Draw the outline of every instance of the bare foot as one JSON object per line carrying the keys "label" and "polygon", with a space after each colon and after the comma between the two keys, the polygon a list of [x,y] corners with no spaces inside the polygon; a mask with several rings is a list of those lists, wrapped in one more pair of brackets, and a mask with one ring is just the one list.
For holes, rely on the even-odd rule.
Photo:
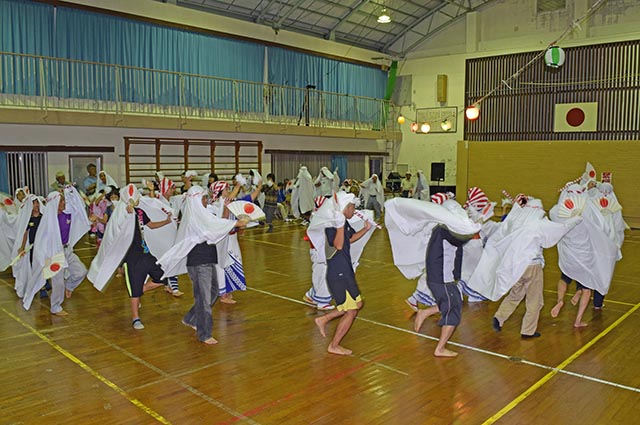
{"label": "bare foot", "polygon": [[118,267],[116,275],[117,278],[122,277],[124,272],[122,267]]}
{"label": "bare foot", "polygon": [[571,300],[571,304],[575,307],[578,303],[582,294],[582,293],[581,289],[574,294],[574,295]]}
{"label": "bare foot", "polygon": [[205,344],[209,345],[213,345],[218,344],[218,341],[212,337],[211,337],[204,341],[201,341]]}
{"label": "bare foot", "polygon": [[587,323],[583,322],[577,322],[579,323],[574,323],[574,328],[580,328],[587,327],[588,325]]}
{"label": "bare foot", "polygon": [[220,297],[220,302],[228,304],[235,304],[237,301],[233,299],[231,294],[225,294]]}
{"label": "bare foot", "polygon": [[417,311],[415,320],[414,325],[414,332],[418,332],[423,324],[424,321],[430,316],[438,312],[438,308],[430,307],[426,309],[420,309]]}
{"label": "bare foot", "polygon": [[69,315],[69,313],[63,310],[60,311],[56,313],[52,313],[53,315],[60,316],[65,316]]}
{"label": "bare foot", "polygon": [[143,292],[146,292],[157,288],[165,285],[161,283],[149,282],[148,282],[144,284],[143,288]]}
{"label": "bare foot", "polygon": [[551,313],[551,317],[555,318],[558,317],[559,314],[564,304],[565,303],[561,300],[559,300],[556,305],[552,308]]}
{"label": "bare foot", "polygon": [[445,348],[440,350],[436,349],[434,352],[434,356],[439,357],[455,357],[459,354],[458,353]]}
{"label": "bare foot", "polygon": [[314,321],[320,332],[323,337],[326,337],[326,326],[327,322],[324,316],[320,316],[320,317],[315,318]]}
{"label": "bare foot", "polygon": [[334,347],[330,345],[327,350],[330,353],[340,355],[345,355],[347,356],[352,354],[352,350],[347,349],[339,345]]}
{"label": "bare foot", "polygon": [[66,298],[71,298],[71,297],[73,293],[74,292],[68,289],[65,289],[65,294]]}

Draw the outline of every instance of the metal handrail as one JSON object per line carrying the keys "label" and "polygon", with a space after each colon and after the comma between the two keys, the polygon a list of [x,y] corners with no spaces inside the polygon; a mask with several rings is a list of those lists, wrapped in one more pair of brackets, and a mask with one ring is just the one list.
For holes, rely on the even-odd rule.
{"label": "metal handrail", "polygon": [[394,122],[387,120],[390,102],[380,99],[316,90],[188,73],[95,62],[7,52],[0,52],[0,106],[19,108],[38,108],[45,111],[56,110],[73,110],[112,113],[117,115],[136,114],[177,117],[182,120],[195,118],[339,128],[352,128],[356,130],[396,130],[387,126]]}

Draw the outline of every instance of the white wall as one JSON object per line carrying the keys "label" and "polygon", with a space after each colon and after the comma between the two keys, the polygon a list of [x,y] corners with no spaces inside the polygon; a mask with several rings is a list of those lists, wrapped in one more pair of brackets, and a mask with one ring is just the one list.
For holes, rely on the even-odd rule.
{"label": "white wall", "polygon": [[[0,124],[0,145],[18,145],[105,146],[116,148],[114,153],[103,153],[105,170],[121,185],[125,179],[124,146],[124,137],[162,137],[211,138],[235,140],[262,140],[264,149],[306,150],[315,151],[357,151],[361,152],[384,151],[384,141],[340,138],[290,136],[233,133],[201,131],[190,131],[93,127],[82,127],[34,125]],[[48,174],[50,183],[54,180],[56,171],[63,170],[68,174],[68,156],[75,153],[50,152],[48,156]],[[262,169],[265,173],[271,171],[271,155],[263,155]]]}
{"label": "white wall", "polygon": [[[402,126],[403,140],[398,157],[398,163],[408,164],[410,170],[423,169],[427,172],[431,162],[446,162],[446,185],[454,185],[456,169],[456,142],[463,139],[463,125],[465,70],[465,59],[470,58],[542,50],[568,27],[572,21],[586,12],[591,3],[586,0],[567,0],[567,10],[536,15],[536,0],[499,0],[485,7],[467,22],[463,19],[437,34],[421,45],[420,50],[409,54],[410,58],[401,64],[399,75],[412,75],[414,107],[403,107],[402,111],[408,121]],[[636,39],[640,38],[640,0],[610,0],[585,23],[581,24],[582,30],[573,34],[559,45],[563,47]],[[454,134],[412,134],[409,125],[415,118],[414,108],[425,108],[439,106],[457,106],[459,110],[458,131]],[[436,79],[438,74],[446,74],[448,78],[448,103],[438,104],[436,97]],[[478,25],[476,36],[467,33],[467,27],[474,29],[472,20]]]}

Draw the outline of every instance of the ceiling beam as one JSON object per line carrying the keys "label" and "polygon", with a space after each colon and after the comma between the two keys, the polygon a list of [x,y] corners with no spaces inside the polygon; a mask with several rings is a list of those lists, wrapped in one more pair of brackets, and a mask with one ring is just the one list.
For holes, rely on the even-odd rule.
{"label": "ceiling beam", "polygon": [[369,0],[360,0],[360,2],[352,9],[345,15],[341,18],[337,24],[332,27],[326,35],[325,38],[331,39],[335,39],[335,31],[352,16],[358,11],[365,5],[371,1]]}
{"label": "ceiling beam", "polygon": [[435,8],[430,10],[416,19],[413,24],[407,27],[401,31],[390,41],[386,43],[383,47],[382,51],[386,51],[394,44],[417,26],[433,15],[437,13],[443,8],[449,5],[447,2],[443,2]]}
{"label": "ceiling beam", "polygon": [[256,23],[262,23],[266,14],[271,6],[276,0],[270,0],[266,6],[262,9],[259,15],[256,19]]}
{"label": "ceiling beam", "polygon": [[296,10],[307,0],[298,0],[295,4],[291,6],[289,10],[280,17],[277,22],[275,22],[272,26],[274,30],[278,30],[282,27],[282,23]]}
{"label": "ceiling beam", "polygon": [[[412,51],[430,37],[453,23],[462,17],[463,17],[469,12],[474,11],[487,4],[496,1],[494,0],[481,0],[481,2],[475,6],[470,9],[465,8],[465,12],[461,13],[433,29],[429,31],[421,37],[405,50],[402,53],[403,56]],[[460,6],[457,3],[456,6]]]}

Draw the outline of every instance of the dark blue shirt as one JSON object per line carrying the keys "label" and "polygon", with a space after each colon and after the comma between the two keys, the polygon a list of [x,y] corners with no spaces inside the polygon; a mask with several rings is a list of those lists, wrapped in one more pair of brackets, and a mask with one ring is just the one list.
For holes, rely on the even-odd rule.
{"label": "dark blue shirt", "polygon": [[441,225],[434,228],[429,241],[426,254],[426,262],[427,282],[442,284],[446,282],[451,282],[460,279],[462,262],[463,246],[467,241],[458,239],[452,235],[446,227]]}
{"label": "dark blue shirt", "polygon": [[[327,258],[327,279],[338,279],[346,277],[355,277],[355,275],[350,254],[350,238],[357,232],[350,226],[348,222],[345,222],[344,230],[344,243],[342,249],[336,251],[332,258]],[[334,240],[337,234],[337,228],[332,227],[325,229],[325,233],[330,250],[333,251],[333,246]]]}

